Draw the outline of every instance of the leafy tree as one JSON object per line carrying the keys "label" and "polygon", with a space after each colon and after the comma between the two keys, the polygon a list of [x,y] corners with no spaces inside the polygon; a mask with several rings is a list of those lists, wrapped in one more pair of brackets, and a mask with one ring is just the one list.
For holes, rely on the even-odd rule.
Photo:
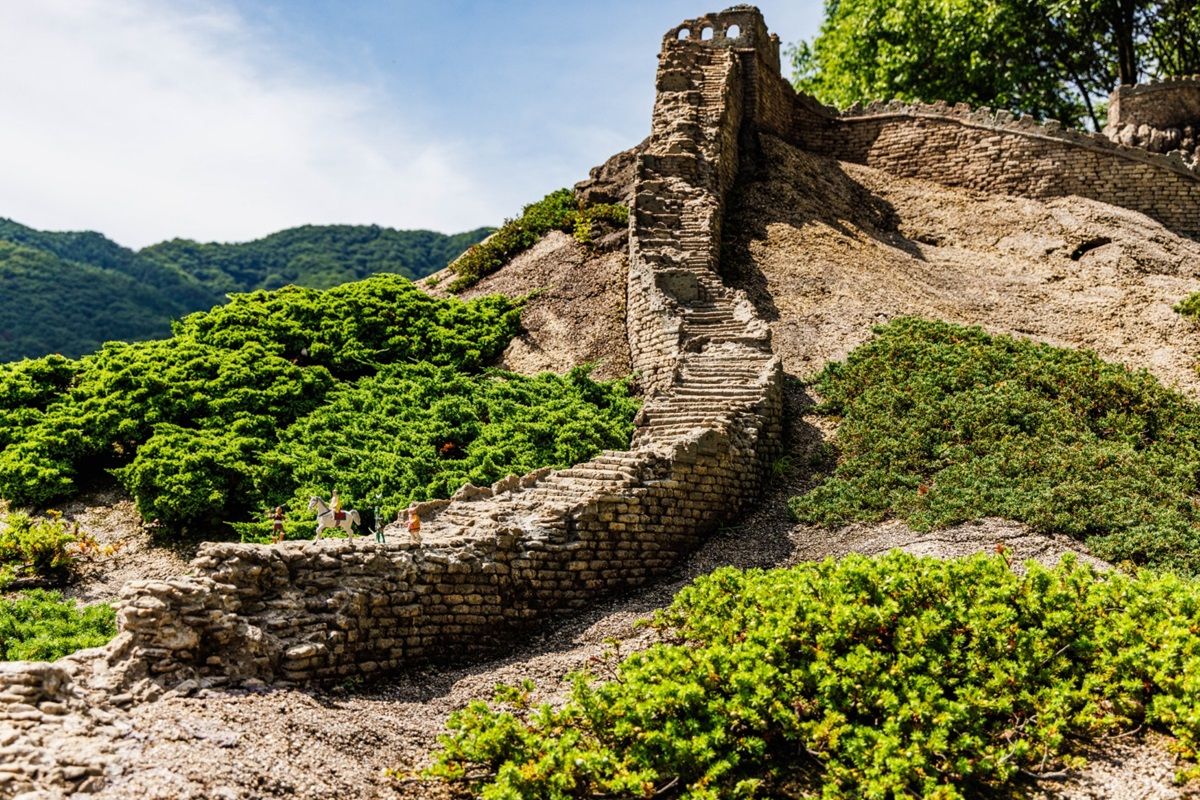
{"label": "leafy tree", "polygon": [[826,17],[813,43],[799,42],[791,52],[796,87],[839,107],[880,99],[930,102],[940,100],[995,107],[1078,125],[1086,118],[1097,129],[1103,124],[1095,100],[1107,96],[1118,83],[1130,85],[1146,78],[1200,71],[1200,45],[1195,34],[1200,28],[1200,12],[1194,0],[942,0],[826,0]]}

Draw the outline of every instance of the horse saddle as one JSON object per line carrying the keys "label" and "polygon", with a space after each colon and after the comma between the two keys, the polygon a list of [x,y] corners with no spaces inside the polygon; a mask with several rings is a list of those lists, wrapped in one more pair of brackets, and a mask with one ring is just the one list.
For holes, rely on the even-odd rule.
{"label": "horse saddle", "polygon": [[335,521],[339,522],[343,521],[347,519],[347,512],[343,510],[339,510],[334,512],[334,517]]}

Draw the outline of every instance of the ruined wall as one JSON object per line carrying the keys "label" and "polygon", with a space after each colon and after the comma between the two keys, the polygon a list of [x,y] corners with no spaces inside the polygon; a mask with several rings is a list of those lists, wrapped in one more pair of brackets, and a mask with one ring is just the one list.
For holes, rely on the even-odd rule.
{"label": "ruined wall", "polygon": [[796,95],[789,140],[800,147],[841,160],[869,165],[899,176],[928,179],[948,185],[1042,199],[1073,194],[1139,211],[1190,237],[1200,235],[1200,167],[1178,153],[1163,155],[1115,143],[1103,135],[1064,130],[1055,123],[1041,124],[1003,112],[957,106],[892,103],[851,108],[840,116],[805,96]]}
{"label": "ruined wall", "polygon": [[1168,153],[1178,150],[1189,160],[1194,161],[1200,151],[1200,76],[1186,76],[1153,83],[1130,86],[1120,86],[1110,97],[1105,134],[1111,141],[1157,153]]}
{"label": "ruined wall", "polygon": [[[669,37],[663,44],[651,138],[633,153],[633,172],[627,326],[636,367],[647,394],[631,447],[561,471],[542,470],[488,487],[466,486],[450,500],[421,504],[422,541],[416,542],[397,526],[386,531],[386,544],[365,538],[274,545],[210,544],[202,548],[186,578],[130,583],[119,605],[119,636],[111,645],[79,660],[92,677],[110,687],[173,686],[192,679],[209,685],[243,679],[303,683],[366,675],[426,661],[497,651],[532,620],[589,604],[599,595],[636,587],[667,570],[756,495],[780,443],[782,404],[780,363],[771,352],[769,330],[743,293],[726,288],[719,276],[720,235],[726,194],[737,179],[740,141],[753,127],[755,113],[785,115],[752,86],[753,106],[746,112],[747,83],[779,52],[756,10],[741,7],[691,23],[715,26],[717,39]],[[733,24],[743,26],[741,37],[726,36]]]}

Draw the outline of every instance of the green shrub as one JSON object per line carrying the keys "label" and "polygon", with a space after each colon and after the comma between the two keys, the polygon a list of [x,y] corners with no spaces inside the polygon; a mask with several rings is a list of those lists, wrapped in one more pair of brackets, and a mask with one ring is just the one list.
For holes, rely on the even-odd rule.
{"label": "green shrub", "polygon": [[[279,446],[263,461],[269,468],[263,482],[279,487],[272,497],[286,497],[290,520],[312,519],[305,509],[309,498],[336,486],[347,507],[370,511],[378,506],[382,519],[390,519],[414,501],[448,497],[469,481],[482,487],[511,474],[522,474],[544,466],[563,468],[588,459],[601,450],[627,448],[633,431],[632,419],[638,406],[624,382],[596,383],[582,367],[562,376],[547,373],[532,377],[497,371],[472,376],[451,368],[422,365],[394,365],[373,376],[331,391],[325,404],[281,433]],[[245,538],[266,538],[271,527],[265,521],[236,526]],[[313,526],[300,524],[288,529],[289,537]],[[224,497],[223,487],[213,493],[214,503]],[[187,458],[184,446],[178,457]]]}
{"label": "green shrub", "polygon": [[205,533],[229,533],[228,522],[246,538],[257,539],[267,533],[266,508],[289,507],[289,536],[311,532],[313,516],[305,507],[309,496],[337,489],[347,505],[368,513],[377,507],[390,516],[413,500],[448,496],[468,480],[481,484],[543,466],[565,467],[605,449],[627,446],[636,405],[624,383],[595,383],[583,369],[564,376],[523,377],[483,371],[519,330],[520,302],[497,296],[469,301],[431,298],[402,278],[382,275],[322,292],[294,287],[234,296],[229,304],[183,318],[171,339],[130,344],[114,343],[74,363],[57,357],[0,366],[0,495],[23,505],[40,505],[75,492],[78,476],[106,469],[131,493],[142,516],[172,531],[195,528]]}
{"label": "green shrub", "polygon": [[1196,321],[1200,320],[1200,292],[1192,294],[1185,298],[1173,307],[1173,310],[1183,316]]}
{"label": "green shrub", "polygon": [[614,204],[598,204],[590,206],[580,206],[570,189],[559,189],[538,202],[525,206],[520,217],[506,220],[499,230],[480,243],[472,246],[449,266],[455,277],[448,287],[451,292],[460,292],[507,264],[515,255],[533,246],[549,231],[558,230],[571,233],[577,241],[585,244],[591,241],[594,222],[601,221],[622,226],[628,223],[628,208]]}
{"label": "green shrub", "polygon": [[819,773],[825,798],[899,797],[962,798],[1011,782],[1022,770],[1045,771],[1079,763],[1070,753],[1071,741],[1149,724],[1174,733],[1184,756],[1195,758],[1200,730],[1200,583],[1172,576],[1098,574],[1067,559],[1052,571],[1032,563],[1018,576],[1001,556],[944,561],[894,553],[876,560],[858,556],[772,571],[721,569],[684,589],[654,623],[664,640],[621,661],[607,682],[577,675],[565,705],[529,707],[529,686],[503,689],[493,706],[478,700],[452,716],[431,774],[455,781],[479,775],[483,799],[618,797],[647,797],[673,789],[670,796],[707,800],[776,796],[771,790],[806,767]]}
{"label": "green shrub", "polygon": [[876,336],[841,363],[830,364],[814,382],[825,401],[818,411],[843,417],[835,440],[841,455],[832,476],[809,493],[792,500],[791,508],[799,520],[832,525],[897,516],[921,531],[990,515],[1026,522],[1040,532],[1060,531],[1084,540],[1096,555],[1114,562],[1126,561],[1195,573],[1200,570],[1200,520],[1194,499],[1200,467],[1200,407],[1159,384],[1150,374],[1103,362],[1094,353],[1061,349],[944,323],[904,318],[876,330]]}
{"label": "green shrub", "polygon": [[24,513],[13,512],[6,514],[0,524],[0,590],[16,581],[28,581],[63,582],[68,575],[75,556],[73,550],[80,541],[77,533],[69,530],[59,514],[52,512],[47,518],[36,519]]}
{"label": "green shrub", "polygon": [[60,593],[42,590],[32,590],[21,593],[14,598],[0,598],[0,660],[9,661],[20,660],[43,661],[53,660],[81,649],[104,645],[116,635],[115,610],[107,604],[97,604],[80,608],[72,601],[63,599]]}

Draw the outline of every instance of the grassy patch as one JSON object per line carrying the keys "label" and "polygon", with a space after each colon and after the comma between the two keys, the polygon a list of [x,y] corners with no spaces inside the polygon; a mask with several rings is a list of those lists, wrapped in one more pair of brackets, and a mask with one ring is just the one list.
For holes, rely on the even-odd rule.
{"label": "grassy patch", "polygon": [[21,512],[5,513],[0,523],[0,590],[17,582],[63,583],[68,576],[82,541],[77,531],[68,530],[66,522],[54,511],[44,518],[37,518]]}
{"label": "grassy patch", "polygon": [[1200,292],[1189,295],[1172,308],[1177,313],[1194,321],[1200,321]]}
{"label": "grassy patch", "polygon": [[501,268],[517,254],[533,246],[549,231],[558,230],[570,233],[581,243],[591,242],[595,223],[602,222],[624,226],[628,220],[628,209],[621,205],[607,204],[580,206],[569,189],[559,189],[537,202],[525,206],[520,217],[506,220],[501,228],[484,241],[471,247],[449,266],[455,277],[448,287],[453,292],[461,291]]}
{"label": "grassy patch", "polygon": [[115,611],[111,606],[100,604],[80,608],[72,601],[63,599],[60,593],[43,590],[30,590],[10,599],[0,598],[0,660],[53,660],[81,649],[103,645],[115,636]]}
{"label": "grassy patch", "polygon": [[1028,523],[1036,530],[1064,532],[1084,540],[1103,559],[1200,573],[1200,523],[1196,499],[1200,460],[1200,407],[1160,385],[1151,375],[1102,361],[1094,353],[1062,349],[939,322],[903,319],[877,329],[875,338],[820,374],[814,387],[826,400],[818,411],[842,417],[836,440],[841,455],[834,473],[811,493],[792,499],[791,508],[799,520],[832,525],[898,516],[920,531],[987,516],[999,516]]}
{"label": "grassy patch", "polygon": [[1146,724],[1173,732],[1183,755],[1195,758],[1200,725],[1200,582],[1175,576],[1098,574],[1067,559],[1052,571],[1033,564],[1020,576],[999,556],[944,561],[895,553],[876,560],[858,556],[772,571],[722,569],[684,589],[655,623],[665,641],[625,658],[604,683],[579,675],[562,707],[530,707],[528,686],[503,688],[492,705],[478,701],[452,716],[432,774],[473,783],[486,799],[669,796],[709,800],[768,796],[800,767],[819,774],[825,798],[980,796],[980,789],[1010,784],[1023,770],[1046,771],[1077,764],[1069,743]]}

